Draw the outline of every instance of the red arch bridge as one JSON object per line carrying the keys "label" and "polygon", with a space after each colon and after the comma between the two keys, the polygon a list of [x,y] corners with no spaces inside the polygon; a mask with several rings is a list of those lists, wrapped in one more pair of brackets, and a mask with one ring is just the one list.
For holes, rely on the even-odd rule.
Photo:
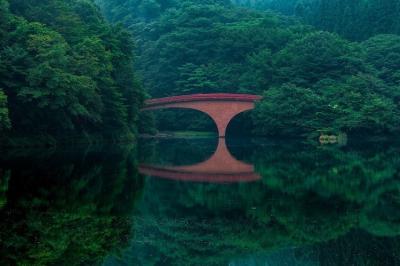
{"label": "red arch bridge", "polygon": [[200,111],[210,116],[217,126],[219,137],[225,137],[226,129],[230,121],[237,115],[243,112],[254,109],[255,102],[261,99],[262,96],[246,94],[237,94],[215,93],[213,94],[198,94],[177,96],[147,100],[143,109],[141,110],[151,110],[171,108],[175,108],[192,109]]}

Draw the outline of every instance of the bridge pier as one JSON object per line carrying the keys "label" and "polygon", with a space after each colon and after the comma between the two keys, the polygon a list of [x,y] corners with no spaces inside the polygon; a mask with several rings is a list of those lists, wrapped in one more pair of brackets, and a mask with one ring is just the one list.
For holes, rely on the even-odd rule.
{"label": "bridge pier", "polygon": [[219,138],[225,138],[227,128],[232,119],[239,114],[246,111],[254,108],[254,104],[232,103],[228,105],[224,104],[220,105],[210,104],[212,105],[206,105],[198,109],[199,110],[207,114],[214,122],[217,128]]}

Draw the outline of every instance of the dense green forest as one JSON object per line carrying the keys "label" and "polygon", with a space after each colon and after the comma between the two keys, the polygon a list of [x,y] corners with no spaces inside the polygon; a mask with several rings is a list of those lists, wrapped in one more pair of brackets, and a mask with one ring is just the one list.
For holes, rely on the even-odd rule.
{"label": "dense green forest", "polygon": [[97,7],[90,1],[71,0],[67,1],[11,0],[0,0],[0,128],[2,136],[24,137],[29,136],[60,137],[88,135],[94,134],[110,138],[125,136],[131,136],[135,133],[139,108],[144,96],[133,70],[133,41],[130,34],[121,27],[108,25],[102,17]]}
{"label": "dense green forest", "polygon": [[[400,130],[399,124],[400,74],[400,4],[394,0],[333,0],[244,1],[214,0],[71,0],[67,1],[1,0],[0,57],[0,129],[2,137],[51,136],[56,138],[93,135],[111,138],[131,137],[137,132],[139,109],[144,99],[145,91],[152,97],[197,93],[221,92],[258,94],[265,96],[253,112],[239,116],[240,124],[254,128],[253,133],[264,136],[301,136],[322,130],[360,135],[397,134]],[[215,127],[207,116],[192,112],[165,111],[155,116],[158,129],[176,129],[211,130]],[[151,117],[146,113],[141,120],[142,127],[149,127]]]}
{"label": "dense green forest", "polygon": [[[359,135],[392,134],[399,132],[400,36],[386,33],[397,33],[381,21],[374,20],[365,9],[378,5],[377,1],[361,1],[365,7],[356,10],[365,15],[365,20],[358,22],[371,31],[362,37],[372,37],[361,42],[352,42],[358,39],[366,39],[355,35],[361,31],[356,25],[353,29],[353,35],[349,38],[341,32],[336,33],[334,28],[321,25],[310,26],[305,18],[288,17],[274,13],[241,8],[227,1],[130,1],[98,0],[106,16],[112,23],[121,22],[134,33],[138,47],[137,68],[143,78],[144,86],[153,97],[193,93],[228,92],[262,94],[265,98],[257,107],[252,116],[255,126],[255,133],[261,135],[276,135],[297,136],[321,130],[338,131]],[[187,115],[176,113],[167,115],[176,119],[167,120],[169,127],[174,128],[179,119],[186,129],[191,125],[205,126],[197,120],[205,120],[204,116],[196,120],[193,114]],[[333,5],[326,6],[327,1],[312,4],[314,12],[341,12],[329,1]],[[300,6],[294,1],[279,1],[282,5],[266,5],[271,9],[282,11],[284,4]],[[396,10],[380,3],[379,9],[387,12]],[[400,20],[393,18],[393,28],[400,26]],[[330,15],[340,21],[340,16]],[[322,19],[327,16],[321,13]],[[374,28],[377,23],[380,28]]]}
{"label": "dense green forest", "polygon": [[268,10],[277,11],[286,15],[294,15],[300,17],[303,22],[311,24],[320,29],[337,33],[346,38],[353,40],[364,40],[378,34],[400,34],[400,2],[397,0],[282,0],[232,0],[233,3],[240,6],[250,7],[262,10]]}

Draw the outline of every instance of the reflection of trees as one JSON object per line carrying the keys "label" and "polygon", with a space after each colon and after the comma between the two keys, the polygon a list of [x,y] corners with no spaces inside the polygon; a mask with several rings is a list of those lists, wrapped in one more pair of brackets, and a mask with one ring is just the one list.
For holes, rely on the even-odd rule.
{"label": "reflection of trees", "polygon": [[200,138],[195,138],[193,139],[154,139],[142,140],[139,147],[139,158],[142,163],[157,165],[189,165],[201,162],[206,160],[213,154],[217,147],[218,143],[218,139]]}
{"label": "reflection of trees", "polygon": [[61,153],[13,158],[4,163],[9,169],[10,175],[7,194],[7,204],[0,211],[0,255],[3,265],[90,265],[102,261],[108,253],[115,252],[127,243],[131,232],[132,222],[130,218],[135,201],[142,186],[142,182],[137,172],[135,159],[131,149],[123,150],[107,149],[107,153],[99,151]]}
{"label": "reflection of trees", "polygon": [[[310,224],[312,220],[321,226],[326,218],[327,227],[332,229],[332,220],[338,221],[342,219],[348,221],[347,225],[343,222],[337,222],[341,229],[334,230],[331,238],[335,238],[341,233],[347,233],[349,228],[360,227],[374,234],[385,236],[392,236],[400,233],[399,216],[392,210],[400,210],[400,183],[399,178],[400,161],[397,148],[393,147],[370,148],[367,153],[360,149],[343,151],[335,148],[324,148],[300,150],[281,149],[277,151],[263,152],[262,156],[258,156],[257,168],[263,177],[263,183],[271,190],[284,192],[285,198],[278,208],[274,208],[274,212],[280,212],[279,217],[284,217],[290,209],[301,210],[301,214],[310,214],[302,217],[308,218],[303,222]],[[313,210],[317,210],[315,214],[309,213]],[[284,219],[289,224],[289,220]],[[321,234],[322,232],[312,232]]]}
{"label": "reflection of trees", "polygon": [[[227,185],[180,183],[154,179],[148,180],[140,215],[142,219],[137,226],[136,241],[133,245],[134,254],[149,254],[145,257],[135,256],[131,260],[140,265],[219,265],[244,254],[253,254],[259,252],[270,252],[287,247],[300,247],[305,252],[318,253],[322,265],[345,265],[347,261],[354,265],[374,265],[381,260],[386,265],[395,265],[388,262],[400,263],[397,258],[400,230],[400,183],[399,176],[400,160],[397,147],[377,147],[368,145],[368,151],[356,146],[347,148],[281,145],[283,146],[257,150],[253,157],[256,164],[256,168],[263,177],[262,181],[250,184],[235,184]],[[321,256],[327,252],[334,252],[338,257]]]}
{"label": "reflection of trees", "polygon": [[358,231],[341,238],[317,245],[314,249],[317,254],[319,255],[320,265],[333,266],[345,265],[364,266],[368,266],[383,265],[387,266],[400,265],[400,259],[398,255],[400,248],[400,237],[390,238],[383,238],[368,234],[365,232]]}
{"label": "reflection of trees", "polygon": [[9,172],[7,172],[3,171],[0,167],[0,210],[4,207],[7,201],[6,193],[7,193],[8,188],[9,176]]}

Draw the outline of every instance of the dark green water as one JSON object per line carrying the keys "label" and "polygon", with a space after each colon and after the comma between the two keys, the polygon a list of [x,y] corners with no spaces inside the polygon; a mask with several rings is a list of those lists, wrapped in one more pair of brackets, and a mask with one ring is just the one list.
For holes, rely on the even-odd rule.
{"label": "dark green water", "polygon": [[[303,144],[295,141],[227,140],[227,147],[234,160],[212,157],[218,143],[217,139],[190,139],[184,140],[142,140],[139,147],[125,145],[121,146],[56,150],[2,151],[0,158],[0,265],[183,265],[281,266],[303,265],[400,265],[400,145],[365,142],[344,146]],[[201,169],[211,157],[220,169],[213,168]],[[161,177],[145,175],[149,169],[156,169]],[[214,178],[222,178],[216,183]]]}

